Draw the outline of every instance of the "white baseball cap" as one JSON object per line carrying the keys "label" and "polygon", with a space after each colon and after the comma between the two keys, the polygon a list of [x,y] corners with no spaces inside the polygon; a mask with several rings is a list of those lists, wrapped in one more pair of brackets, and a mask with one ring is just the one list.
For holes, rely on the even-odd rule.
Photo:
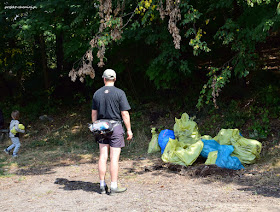
{"label": "white baseball cap", "polygon": [[103,78],[110,79],[111,80],[116,78],[116,72],[112,69],[106,69],[103,74],[102,77]]}

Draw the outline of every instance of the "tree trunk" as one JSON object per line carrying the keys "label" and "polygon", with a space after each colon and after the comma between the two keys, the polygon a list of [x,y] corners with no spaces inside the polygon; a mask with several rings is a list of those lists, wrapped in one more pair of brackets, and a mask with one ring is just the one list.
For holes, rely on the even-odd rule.
{"label": "tree trunk", "polygon": [[39,36],[40,47],[41,57],[42,68],[44,79],[44,83],[45,89],[46,91],[49,87],[49,78],[48,74],[47,59],[45,43],[45,41],[44,37],[41,33]]}
{"label": "tree trunk", "polygon": [[60,74],[63,70],[63,62],[64,58],[63,45],[63,32],[58,32],[56,35],[56,49],[57,65],[57,70]]}

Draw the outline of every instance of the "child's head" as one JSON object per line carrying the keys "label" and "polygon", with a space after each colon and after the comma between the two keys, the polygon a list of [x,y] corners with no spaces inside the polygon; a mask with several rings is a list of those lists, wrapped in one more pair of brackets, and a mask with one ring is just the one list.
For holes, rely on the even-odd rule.
{"label": "child's head", "polygon": [[20,113],[18,112],[20,111],[16,110],[12,112],[11,115],[11,116],[14,120],[18,120],[19,118]]}

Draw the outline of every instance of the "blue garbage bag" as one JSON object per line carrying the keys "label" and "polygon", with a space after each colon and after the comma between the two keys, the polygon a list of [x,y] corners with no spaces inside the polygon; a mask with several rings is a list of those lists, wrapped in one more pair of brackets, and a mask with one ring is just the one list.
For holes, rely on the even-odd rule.
{"label": "blue garbage bag", "polygon": [[201,139],[204,144],[203,148],[200,154],[202,157],[207,158],[209,153],[213,151],[217,151],[220,145],[217,141],[213,140],[209,140]]}
{"label": "blue garbage bag", "polygon": [[230,154],[234,151],[234,147],[231,145],[220,145],[218,148],[218,155],[216,161],[216,165],[219,167],[224,168],[231,169],[235,170],[244,169],[244,166],[243,166],[238,158],[234,156],[230,156]]}
{"label": "blue garbage bag", "polygon": [[173,130],[165,129],[166,130],[162,130],[159,135],[158,138],[158,143],[161,149],[161,154],[163,154],[165,148],[169,140],[169,138],[174,139],[175,139],[175,135]]}

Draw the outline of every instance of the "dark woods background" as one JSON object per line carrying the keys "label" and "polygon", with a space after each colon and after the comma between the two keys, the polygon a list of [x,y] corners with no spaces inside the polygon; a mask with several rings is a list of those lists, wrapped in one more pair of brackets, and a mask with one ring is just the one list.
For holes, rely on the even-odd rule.
{"label": "dark woods background", "polygon": [[[63,109],[86,106],[90,110],[90,102],[93,92],[104,84],[100,75],[107,68],[113,68],[117,73],[117,86],[126,92],[133,109],[132,116],[139,116],[148,114],[151,118],[161,116],[168,117],[172,112],[179,116],[183,111],[204,119],[210,129],[214,125],[226,128],[242,128],[260,138],[265,138],[276,131],[280,111],[279,82],[279,28],[278,1],[261,1],[221,0],[199,1],[165,1],[151,0],[143,1],[119,0],[98,1],[54,0],[12,1],[1,1],[0,16],[0,93],[0,105],[7,120],[12,109],[19,109],[27,119],[32,120],[43,114],[54,114]],[[73,83],[68,75],[72,68],[79,69],[81,59],[87,50],[91,48],[90,43],[94,36],[98,37],[97,47],[92,48],[93,56],[92,66],[95,72],[95,79],[85,76],[83,84],[78,78]],[[97,55],[99,49],[104,46],[105,50],[104,65],[100,67]],[[106,27],[100,30],[102,20],[100,6],[112,8],[102,12],[110,18],[105,19]],[[110,33],[116,29],[121,29],[121,36],[115,40]],[[30,6],[30,8],[12,8],[8,6]]]}

